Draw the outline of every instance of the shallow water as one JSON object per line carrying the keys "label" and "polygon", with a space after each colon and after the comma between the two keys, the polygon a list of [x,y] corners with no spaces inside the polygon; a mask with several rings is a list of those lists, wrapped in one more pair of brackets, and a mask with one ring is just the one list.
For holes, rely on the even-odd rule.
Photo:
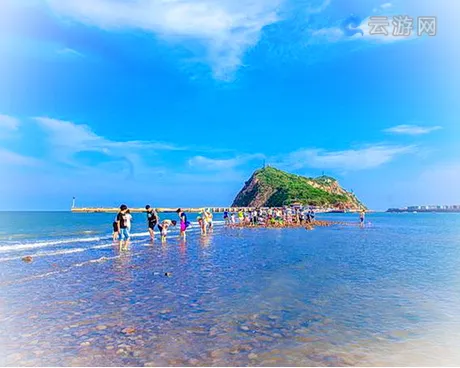
{"label": "shallow water", "polygon": [[[0,340],[2,365],[158,366],[171,365],[331,366],[338,365],[460,365],[460,357],[456,348],[460,332],[460,216],[455,214],[369,214],[365,229],[354,226],[337,226],[309,231],[302,229],[228,229],[218,223],[212,235],[202,238],[196,225],[192,227],[186,242],[179,241],[175,229],[164,246],[157,239],[152,246],[145,234],[143,216],[135,216],[134,238],[129,251],[120,253],[109,237],[112,216],[104,214],[63,214],[40,215],[48,221],[27,226],[30,214],[2,214],[0,248]],[[329,218],[357,222],[354,215],[319,215],[322,219]],[[28,265],[20,260],[25,255],[33,255],[34,261]]]}

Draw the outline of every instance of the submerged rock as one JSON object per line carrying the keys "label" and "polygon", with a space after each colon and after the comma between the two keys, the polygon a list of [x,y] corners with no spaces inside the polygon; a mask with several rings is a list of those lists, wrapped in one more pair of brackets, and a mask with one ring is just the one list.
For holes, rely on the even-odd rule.
{"label": "submerged rock", "polygon": [[250,345],[246,344],[242,345],[240,345],[235,347],[230,350],[230,353],[236,355],[234,354],[238,354],[242,352],[248,352],[252,350],[254,348]]}
{"label": "submerged rock", "polygon": [[134,327],[126,327],[128,328],[124,328],[121,332],[124,334],[132,334],[137,331],[136,330]]}
{"label": "submerged rock", "polygon": [[224,348],[222,349],[217,349],[210,352],[209,354],[211,358],[215,359],[223,357],[225,354],[229,353],[229,349],[228,348]]}
{"label": "submerged rock", "polygon": [[209,332],[208,336],[211,337],[217,336],[218,334],[218,330],[215,328],[211,328],[209,331]]}
{"label": "submerged rock", "polygon": [[22,258],[22,261],[26,262],[24,263],[29,263],[33,261],[33,258],[30,256],[26,256]]}
{"label": "submerged rock", "polygon": [[22,354],[18,353],[14,353],[16,354],[11,354],[7,356],[7,360],[11,362],[13,362],[18,361],[22,359]]}

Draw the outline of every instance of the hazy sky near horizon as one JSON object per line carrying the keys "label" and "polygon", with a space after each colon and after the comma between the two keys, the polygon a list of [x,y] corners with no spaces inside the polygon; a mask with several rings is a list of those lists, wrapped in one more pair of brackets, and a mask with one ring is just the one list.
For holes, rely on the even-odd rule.
{"label": "hazy sky near horizon", "polygon": [[[281,169],[307,176],[331,175],[374,210],[418,204],[460,204],[460,156],[459,147],[460,73],[459,26],[460,1],[397,0],[393,1],[361,0],[247,0],[3,0],[0,7],[0,210],[68,209],[74,195],[81,206],[117,206],[122,202],[132,206],[183,206],[228,205],[254,170],[266,162]],[[405,16],[415,19],[411,36],[392,36],[392,24],[387,28],[391,35],[369,35],[369,16]],[[417,37],[417,16],[437,16],[437,36]],[[342,29],[345,20],[355,20],[363,33]]]}

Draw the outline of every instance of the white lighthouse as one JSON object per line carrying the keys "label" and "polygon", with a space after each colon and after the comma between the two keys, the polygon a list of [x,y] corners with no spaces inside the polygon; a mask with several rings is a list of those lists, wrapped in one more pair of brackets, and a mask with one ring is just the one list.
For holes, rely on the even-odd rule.
{"label": "white lighthouse", "polygon": [[73,196],[72,203],[72,208],[71,206],[72,209],[75,208],[75,202],[76,198],[74,197]]}

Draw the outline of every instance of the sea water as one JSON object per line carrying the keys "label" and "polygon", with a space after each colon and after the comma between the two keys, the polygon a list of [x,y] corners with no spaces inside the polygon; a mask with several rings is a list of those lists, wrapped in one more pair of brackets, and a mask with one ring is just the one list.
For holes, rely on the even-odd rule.
{"label": "sea water", "polygon": [[[460,365],[460,355],[457,351],[460,333],[460,214],[368,214],[364,228],[359,228],[357,215],[319,214],[318,218],[350,222],[353,226],[339,225],[308,231],[302,228],[284,229],[234,229],[225,227],[220,215],[216,215],[214,232],[205,237],[201,236],[194,216],[186,241],[179,240],[178,229],[172,229],[165,244],[161,244],[158,233],[153,243],[149,240],[144,214],[134,214],[133,236],[129,251],[121,253],[110,237],[114,214],[74,214],[65,212],[0,213],[0,364],[31,366],[117,366],[212,365],[221,366],[248,365],[252,366],[413,365]],[[32,256],[33,262],[24,263],[23,256]],[[163,218],[175,219],[176,214],[162,214]]]}

